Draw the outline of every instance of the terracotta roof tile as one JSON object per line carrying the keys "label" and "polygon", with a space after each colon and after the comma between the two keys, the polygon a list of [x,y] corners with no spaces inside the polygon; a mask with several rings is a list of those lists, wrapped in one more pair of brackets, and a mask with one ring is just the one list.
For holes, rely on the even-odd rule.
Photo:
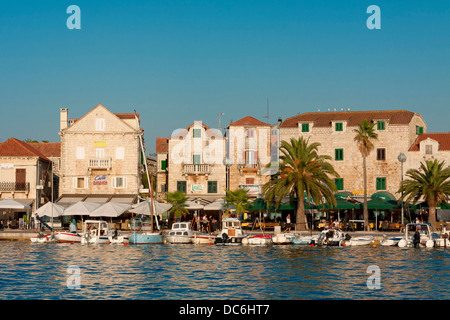
{"label": "terracotta roof tile", "polygon": [[156,140],[156,153],[167,153],[168,151],[168,138],[161,137],[157,137]]}
{"label": "terracotta roof tile", "polygon": [[438,142],[439,144],[439,151],[450,151],[450,132],[446,132],[448,133],[426,133],[418,136],[410,148],[409,151],[419,151],[420,142],[429,138],[434,140]]}
{"label": "terracotta roof tile", "polygon": [[229,124],[229,126],[270,126],[270,124],[265,123],[255,118],[250,116],[247,116],[239,120]]}
{"label": "terracotta roof tile", "polygon": [[61,144],[59,143],[28,143],[29,145],[37,150],[47,157],[49,158],[54,157],[60,157],[61,155]]}
{"label": "terracotta roof tile", "polygon": [[27,143],[15,138],[11,138],[6,141],[0,144],[0,156],[9,157],[38,157],[48,161],[50,160],[38,150]]}
{"label": "terracotta roof tile", "polygon": [[406,110],[383,110],[381,111],[346,111],[324,112],[304,113],[288,118],[282,123],[280,127],[297,127],[298,122],[314,122],[314,127],[324,127],[331,126],[331,121],[348,121],[346,126],[356,126],[361,123],[365,118],[369,121],[376,120],[388,120],[390,124],[408,124],[414,115],[414,113]]}

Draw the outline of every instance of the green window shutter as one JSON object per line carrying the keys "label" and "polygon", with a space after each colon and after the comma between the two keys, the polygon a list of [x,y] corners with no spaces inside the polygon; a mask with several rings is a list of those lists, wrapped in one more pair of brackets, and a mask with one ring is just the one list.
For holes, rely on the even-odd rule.
{"label": "green window shutter", "polygon": [[344,157],[344,153],[343,149],[335,149],[335,160],[338,161],[342,161]]}
{"label": "green window shutter", "polygon": [[383,178],[377,178],[376,181],[376,189],[379,190],[386,190],[386,178],[382,177]]}
{"label": "green window shutter", "polygon": [[201,164],[201,155],[199,154],[194,154],[193,157],[193,164]]}
{"label": "green window shutter", "polygon": [[335,131],[343,131],[343,123],[335,123]]}
{"label": "green window shutter", "polygon": [[196,138],[201,138],[201,129],[193,129],[193,137]]}
{"label": "green window shutter", "polygon": [[167,160],[162,160],[161,163],[161,170],[166,170],[167,162]]}
{"label": "green window shutter", "polygon": [[424,132],[424,128],[423,127],[419,127],[419,135],[422,135]]}
{"label": "green window shutter", "polygon": [[208,181],[208,193],[217,193],[217,181]]}
{"label": "green window shutter", "polygon": [[335,178],[335,183],[338,191],[339,190],[344,190],[344,182],[343,178]]}
{"label": "green window shutter", "polygon": [[377,124],[377,129],[380,130],[385,130],[385,122],[383,121],[378,121]]}
{"label": "green window shutter", "polygon": [[302,124],[302,132],[309,132],[309,125],[307,122],[306,124]]}
{"label": "green window shutter", "polygon": [[187,182],[185,181],[177,181],[177,191],[180,191],[186,193],[187,187]]}

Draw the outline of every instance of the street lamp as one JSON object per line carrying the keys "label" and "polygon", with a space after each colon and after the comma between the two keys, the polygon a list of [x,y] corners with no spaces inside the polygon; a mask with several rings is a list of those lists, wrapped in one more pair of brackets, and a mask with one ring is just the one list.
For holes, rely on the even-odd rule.
{"label": "street lamp", "polygon": [[[398,157],[398,161],[401,163],[401,181],[403,184],[403,164],[407,159],[406,155],[402,153],[400,153]],[[403,192],[402,190],[402,194],[401,211],[401,223],[404,224],[404,213],[403,196]]]}

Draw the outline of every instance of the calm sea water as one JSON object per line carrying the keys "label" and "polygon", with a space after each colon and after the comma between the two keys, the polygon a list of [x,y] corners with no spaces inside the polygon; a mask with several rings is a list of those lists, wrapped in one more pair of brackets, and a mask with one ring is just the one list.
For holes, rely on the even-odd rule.
{"label": "calm sea water", "polygon": [[[85,246],[78,244],[38,244],[23,241],[19,242],[0,242],[0,299],[127,299],[131,300],[152,299],[169,300],[196,299],[289,299],[450,299],[450,249],[432,248],[364,247],[348,247],[334,248],[286,246],[253,247],[249,246],[225,247],[202,245],[105,245]],[[370,266],[378,266],[380,273],[380,289],[370,289],[367,285],[368,278],[376,274],[367,272]],[[68,266],[78,266],[80,282],[72,281],[74,276]],[[78,283],[80,288],[71,288]]]}

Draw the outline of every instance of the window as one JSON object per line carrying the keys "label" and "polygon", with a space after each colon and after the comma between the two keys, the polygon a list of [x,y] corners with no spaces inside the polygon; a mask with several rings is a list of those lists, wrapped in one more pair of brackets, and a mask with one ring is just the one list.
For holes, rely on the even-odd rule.
{"label": "window", "polygon": [[423,127],[419,126],[416,126],[416,134],[419,135],[423,134],[424,132],[424,131]]}
{"label": "window", "polygon": [[377,160],[386,160],[386,149],[384,148],[377,148]]}
{"label": "window", "polygon": [[85,177],[75,177],[73,181],[73,187],[77,189],[86,189],[88,186],[88,179]]}
{"label": "window", "polygon": [[201,155],[199,154],[194,154],[193,157],[193,164],[201,164]]}
{"label": "window", "polygon": [[248,138],[252,138],[255,137],[255,129],[247,129],[246,131],[246,135]]}
{"label": "window", "polygon": [[217,181],[208,181],[208,193],[217,193]]}
{"label": "window", "polygon": [[96,119],[96,130],[99,131],[104,131],[105,129],[105,119]]}
{"label": "window", "polygon": [[125,188],[126,186],[126,178],[124,177],[114,177],[113,180],[113,188]]}
{"label": "window", "polygon": [[116,159],[120,159],[123,160],[124,158],[125,152],[124,147],[117,147],[116,150]]}
{"label": "window", "polygon": [[344,190],[344,182],[343,178],[335,178],[335,184],[337,188],[337,190]]}
{"label": "window", "polygon": [[161,170],[166,170],[167,164],[167,160],[162,160],[161,163]]}
{"label": "window", "polygon": [[304,123],[303,125],[302,123],[302,132],[309,132],[309,125],[308,123]]}
{"label": "window", "polygon": [[167,192],[167,185],[165,184],[161,184],[160,188],[161,192]]}
{"label": "window", "polygon": [[335,123],[335,131],[343,131],[343,123]]}
{"label": "window", "polygon": [[177,181],[177,191],[180,191],[186,193],[187,187],[187,182],[185,181]]}
{"label": "window", "polygon": [[377,124],[377,129],[380,130],[385,130],[385,122],[383,121],[378,121]]}
{"label": "window", "polygon": [[246,151],[244,152],[245,162],[245,167],[248,168],[256,168],[258,156],[257,151]]}
{"label": "window", "polygon": [[193,138],[201,138],[201,129],[193,129]]}
{"label": "window", "polygon": [[376,190],[386,190],[386,178],[384,177],[378,177],[380,178],[376,178]]}
{"label": "window", "polygon": [[425,148],[425,154],[430,155],[432,154],[432,145],[426,145]]}
{"label": "window", "polygon": [[344,154],[343,149],[335,149],[335,160],[338,161],[342,161],[344,157]]}
{"label": "window", "polygon": [[255,181],[255,178],[246,178],[246,184],[249,185],[254,185]]}
{"label": "window", "polygon": [[84,147],[77,147],[76,150],[76,159],[81,160],[83,160],[85,157],[85,152]]}
{"label": "window", "polygon": [[99,159],[104,159],[105,157],[105,149],[103,148],[97,148],[96,151],[96,158]]}

